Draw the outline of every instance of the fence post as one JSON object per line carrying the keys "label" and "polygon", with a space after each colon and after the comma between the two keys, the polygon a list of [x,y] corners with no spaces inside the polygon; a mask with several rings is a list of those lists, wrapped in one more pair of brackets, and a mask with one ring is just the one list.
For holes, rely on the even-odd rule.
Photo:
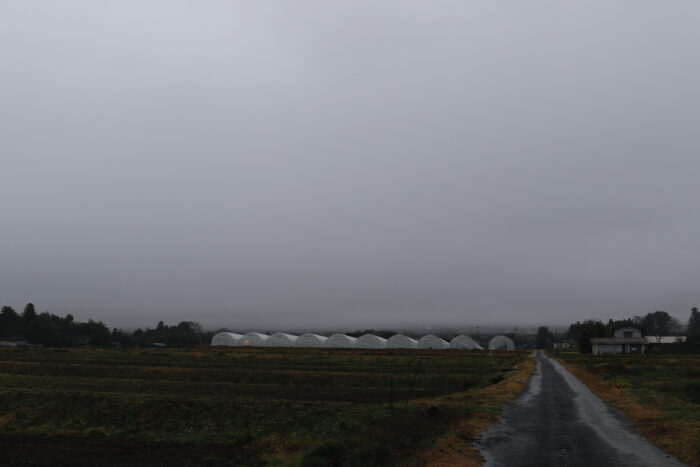
{"label": "fence post", "polygon": [[420,369],[420,366],[423,360],[419,360],[416,369],[408,397],[407,397],[404,408],[407,408],[408,403],[413,394],[414,389],[418,373]]}
{"label": "fence post", "polygon": [[390,375],[390,397],[389,406],[391,410],[393,407],[393,375],[394,374]]}

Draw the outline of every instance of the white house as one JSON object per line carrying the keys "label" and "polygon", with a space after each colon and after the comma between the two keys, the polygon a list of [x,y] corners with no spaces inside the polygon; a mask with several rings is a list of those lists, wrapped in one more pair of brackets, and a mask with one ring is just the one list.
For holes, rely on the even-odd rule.
{"label": "white house", "polygon": [[641,354],[645,353],[645,350],[648,343],[647,339],[642,336],[642,330],[632,326],[625,326],[614,329],[614,338],[591,338],[592,351],[593,355],[600,355],[607,354],[611,355],[636,353]]}

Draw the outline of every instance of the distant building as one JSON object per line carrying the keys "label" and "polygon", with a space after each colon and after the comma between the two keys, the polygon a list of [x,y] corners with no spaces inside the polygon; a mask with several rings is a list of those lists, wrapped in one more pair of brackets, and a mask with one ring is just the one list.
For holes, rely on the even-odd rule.
{"label": "distant building", "polygon": [[252,347],[260,347],[265,346],[266,341],[269,339],[269,335],[256,332],[250,332],[240,337],[239,346]]}
{"label": "distant building", "polygon": [[381,349],[386,348],[387,344],[387,340],[381,337],[371,334],[365,334],[357,338],[353,346],[356,348],[367,349]]}
{"label": "distant building", "polygon": [[324,343],[324,347],[329,348],[353,348],[357,339],[354,337],[345,335],[345,334],[336,333],[330,336],[326,339]]}
{"label": "distant building", "polygon": [[515,345],[513,340],[506,336],[501,335],[497,335],[489,340],[488,347],[489,350],[515,351]]}
{"label": "distant building", "polygon": [[571,349],[575,347],[574,343],[570,340],[562,340],[554,343],[554,348],[564,350]]}
{"label": "distant building", "polygon": [[240,345],[241,334],[234,333],[230,332],[217,332],[212,338],[211,342],[211,346],[236,346]]}
{"label": "distant building", "polygon": [[28,347],[33,346],[28,343],[26,339],[22,337],[0,337],[0,346],[5,347]]}
{"label": "distant building", "polygon": [[450,342],[450,348],[453,349],[478,350],[484,350],[474,339],[469,336],[462,334],[454,337]]}
{"label": "distant building", "polygon": [[316,348],[323,347],[327,339],[327,337],[319,335],[312,333],[305,333],[298,337],[294,342],[294,347],[307,348]]}
{"label": "distant building", "polygon": [[681,348],[686,349],[684,345],[686,341],[686,336],[661,336],[656,335],[652,336],[644,336],[648,343],[648,351],[658,353],[679,352]]}
{"label": "distant building", "polygon": [[396,334],[388,338],[386,348],[395,348],[416,349],[418,346],[418,341],[407,336],[400,334]]}
{"label": "distant building", "polygon": [[439,337],[432,334],[428,334],[419,339],[418,344],[418,349],[449,349],[449,343],[443,339]]}
{"label": "distant building", "polygon": [[298,336],[290,334],[278,332],[273,334],[266,340],[265,345],[269,347],[292,347],[298,338]]}
{"label": "distant building", "polygon": [[686,340],[686,336],[645,336],[645,338],[649,344],[660,344],[664,345],[684,343]]}
{"label": "distant building", "polygon": [[614,338],[591,338],[592,350],[593,355],[607,355],[630,354],[644,354],[649,341],[642,336],[642,330],[632,326],[625,326],[614,329]]}

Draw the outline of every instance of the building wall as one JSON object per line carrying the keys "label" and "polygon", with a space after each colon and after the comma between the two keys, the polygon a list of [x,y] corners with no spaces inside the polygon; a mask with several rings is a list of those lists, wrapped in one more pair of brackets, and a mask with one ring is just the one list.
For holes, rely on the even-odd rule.
{"label": "building wall", "polygon": [[592,349],[594,355],[608,355],[612,354],[616,355],[620,354],[641,353],[645,353],[643,345],[639,344],[595,344]]}
{"label": "building wall", "polygon": [[625,327],[619,328],[614,330],[614,338],[642,338],[642,333],[641,329],[634,327],[629,327]]}
{"label": "building wall", "polygon": [[599,344],[598,347],[598,354],[621,354],[622,352],[622,345],[610,344]]}

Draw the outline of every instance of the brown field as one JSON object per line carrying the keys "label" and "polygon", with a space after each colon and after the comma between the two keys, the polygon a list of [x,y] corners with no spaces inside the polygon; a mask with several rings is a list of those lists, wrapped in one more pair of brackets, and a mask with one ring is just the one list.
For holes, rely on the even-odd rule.
{"label": "brown field", "polygon": [[183,350],[25,349],[0,349],[0,463],[19,463],[25,465],[253,465],[367,465],[391,463],[418,465],[456,460],[477,465],[481,459],[469,444],[481,429],[497,417],[501,404],[519,393],[532,368],[532,360],[519,353],[495,353],[454,351],[221,348],[203,348]]}

